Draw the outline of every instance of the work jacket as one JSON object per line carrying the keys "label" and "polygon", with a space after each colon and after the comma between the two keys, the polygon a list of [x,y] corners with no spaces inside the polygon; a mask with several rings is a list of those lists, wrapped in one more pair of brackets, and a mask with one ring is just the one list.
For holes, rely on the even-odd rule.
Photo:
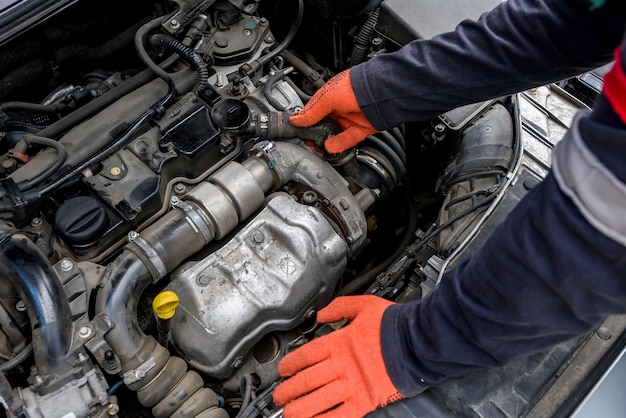
{"label": "work jacket", "polygon": [[551,172],[516,207],[477,252],[446,273],[439,285],[422,300],[394,305],[386,310],[382,323],[382,351],[389,377],[404,396],[414,396],[427,388],[479,368],[498,366],[589,332],[607,315],[626,313],[626,79],[625,7],[622,1],[593,2],[586,0],[508,0],[475,21],[464,21],[453,31],[428,40],[416,40],[397,52],[379,56],[352,68],[351,79],[359,104],[373,126],[382,130],[410,121],[426,120],[455,107],[513,93],[566,78],[614,61],[614,67],[605,77],[603,94],[592,110],[580,111],[564,139],[555,147]]}

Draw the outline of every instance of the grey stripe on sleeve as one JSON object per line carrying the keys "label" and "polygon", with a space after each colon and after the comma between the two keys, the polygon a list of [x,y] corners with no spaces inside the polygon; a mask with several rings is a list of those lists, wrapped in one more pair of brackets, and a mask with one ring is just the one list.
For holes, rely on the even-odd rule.
{"label": "grey stripe on sleeve", "polygon": [[601,233],[626,247],[626,186],[607,168],[601,162],[585,144],[580,134],[579,125],[580,119],[589,113],[584,109],[576,115],[571,127],[563,139],[555,147],[552,157],[552,169],[559,187],[574,203],[586,220]]}

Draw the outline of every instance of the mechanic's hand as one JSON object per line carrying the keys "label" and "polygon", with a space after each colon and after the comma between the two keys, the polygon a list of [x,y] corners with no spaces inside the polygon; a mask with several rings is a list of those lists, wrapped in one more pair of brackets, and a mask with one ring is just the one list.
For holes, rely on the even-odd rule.
{"label": "mechanic's hand", "polygon": [[320,417],[328,418],[362,417],[367,413],[387,404],[404,398],[395,387],[387,374],[381,350],[380,330],[383,313],[392,302],[375,296],[348,296],[338,298],[318,313],[317,320],[323,323],[335,322],[345,319],[353,320],[347,326],[310,342],[290,353],[278,364],[278,371],[283,376],[291,376],[276,388],[273,395],[276,404],[285,406],[283,412],[284,418]]}
{"label": "mechanic's hand", "polygon": [[354,146],[363,140],[369,135],[378,132],[371,124],[362,113],[351,84],[348,69],[336,75],[320,88],[299,113],[290,117],[290,123],[295,126],[302,127],[308,127],[320,122],[323,118],[328,117],[338,122],[345,131],[331,137],[326,141],[324,146],[329,153],[340,153]]}

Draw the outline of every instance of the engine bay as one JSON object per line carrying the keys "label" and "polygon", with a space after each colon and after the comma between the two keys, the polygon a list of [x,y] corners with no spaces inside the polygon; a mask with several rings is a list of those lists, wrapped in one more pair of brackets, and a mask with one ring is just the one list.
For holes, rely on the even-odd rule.
{"label": "engine bay", "polygon": [[9,416],[27,417],[112,416],[135,417],[231,417],[280,416],[270,397],[279,379],[276,367],[285,354],[328,329],[315,323],[315,313],[337,295],[372,294],[400,302],[419,298],[436,284],[443,266],[461,256],[510,186],[522,161],[520,106],[515,95],[468,106],[422,123],[412,123],[370,136],[356,147],[341,154],[326,154],[322,143],[339,129],[331,119],[310,128],[295,128],[288,121],[330,77],[375,55],[399,49],[412,35],[375,1],[302,1],[216,0],[139,1],[129,9],[119,0],[104,6],[78,1],[28,29],[5,39],[1,49],[0,128],[0,342],[1,398]]}

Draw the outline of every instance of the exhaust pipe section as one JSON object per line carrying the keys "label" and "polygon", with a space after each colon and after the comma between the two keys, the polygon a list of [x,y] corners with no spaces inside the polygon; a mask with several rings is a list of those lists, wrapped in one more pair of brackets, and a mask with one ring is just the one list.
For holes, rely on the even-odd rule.
{"label": "exhaust pipe section", "polygon": [[365,240],[367,228],[363,208],[349,190],[347,182],[329,165],[308,149],[289,143],[263,142],[252,149],[250,157],[241,163],[230,162],[188,193],[183,200],[172,199],[174,209],[140,234],[129,233],[129,243],[119,257],[109,265],[101,283],[96,302],[96,315],[110,326],[104,337],[121,363],[121,374],[127,386],[136,391],[141,404],[152,408],[155,418],[193,416],[219,418],[229,416],[218,406],[216,394],[203,386],[202,378],[196,373],[187,369],[186,361],[172,355],[152,337],[144,334],[138,323],[136,315],[139,298],[147,286],[162,279],[187,258],[215,239],[222,239],[241,222],[263,207],[266,193],[291,181],[309,186],[323,197],[333,216],[329,218],[334,221],[346,240],[351,251],[356,251]]}
{"label": "exhaust pipe section", "polygon": [[14,284],[17,291],[27,308],[31,324],[35,361],[39,369],[40,375],[62,375],[73,367],[67,358],[71,351],[72,333],[72,324],[69,319],[71,315],[69,303],[65,297],[65,293],[55,271],[48,260],[35,244],[25,235],[17,232],[4,223],[0,227],[0,279]]}

